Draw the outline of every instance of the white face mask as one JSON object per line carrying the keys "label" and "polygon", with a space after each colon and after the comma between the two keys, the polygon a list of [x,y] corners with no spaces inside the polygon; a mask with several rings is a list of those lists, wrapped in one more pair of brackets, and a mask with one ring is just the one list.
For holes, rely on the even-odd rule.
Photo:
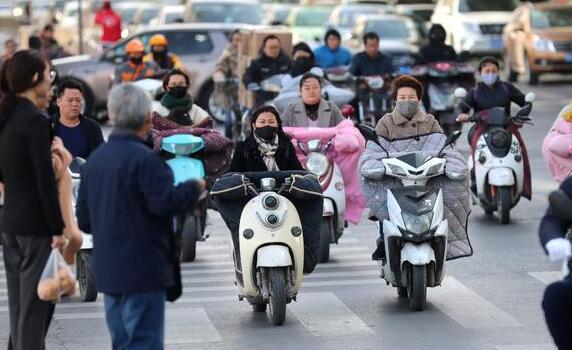
{"label": "white face mask", "polygon": [[483,82],[489,86],[492,86],[498,79],[498,74],[494,73],[484,73],[486,74],[482,74],[481,78]]}

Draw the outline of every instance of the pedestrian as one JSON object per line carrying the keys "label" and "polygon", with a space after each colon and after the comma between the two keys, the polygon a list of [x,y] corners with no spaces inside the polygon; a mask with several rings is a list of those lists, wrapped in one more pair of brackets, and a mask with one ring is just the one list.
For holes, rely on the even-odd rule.
{"label": "pedestrian", "polygon": [[0,66],[5,61],[11,57],[16,52],[17,48],[17,44],[15,40],[10,38],[6,40],[5,39],[3,46],[4,49],[2,54],[0,57]]}
{"label": "pedestrian", "polygon": [[102,34],[100,43],[103,49],[105,49],[111,46],[121,38],[121,18],[111,7],[110,0],[104,0],[102,7],[95,15],[95,24],[101,26],[102,30]]}
{"label": "pedestrian", "polygon": [[92,232],[94,241],[94,273],[98,291],[103,293],[107,324],[111,335],[113,349],[163,349],[164,342],[165,299],[173,300],[171,293],[176,285],[180,286],[180,269],[174,251],[174,235],[171,224],[173,216],[191,209],[205,188],[204,180],[186,182],[175,186],[172,172],[160,156],[144,144],[151,127],[151,99],[143,89],[131,84],[121,84],[111,89],[107,105],[113,129],[108,141],[95,151],[83,168],[77,210],[78,223],[83,232]]}
{"label": "pedestrian", "polygon": [[59,137],[63,142],[63,144],[73,157],[79,157],[85,159],[104,141],[103,135],[100,127],[96,122],[86,117],[82,113],[82,107],[84,103],[84,92],[82,84],[73,78],[63,80],[56,87],[57,104],[59,113],[52,117],[54,135]]}
{"label": "pedestrian", "polygon": [[[559,201],[552,201],[546,213],[541,222],[539,232],[542,246],[552,262],[568,261],[568,270],[572,271],[572,260],[570,260],[572,253],[571,243],[565,236],[572,226],[572,217],[569,213],[569,209],[572,204],[572,177],[568,177],[561,185],[556,195],[563,199]],[[545,290],[542,305],[549,330],[559,350],[567,350],[572,349],[572,309],[572,274],[569,272],[565,278],[549,285]],[[562,211],[567,214],[563,218]]]}
{"label": "pedestrian", "polygon": [[52,164],[51,146],[52,142],[49,119],[38,107],[48,99],[51,83],[49,67],[43,58],[37,53],[30,50],[23,50],[15,53],[0,69],[0,88],[4,96],[0,102],[0,180],[5,186],[3,253],[7,284],[10,322],[10,330],[9,349],[45,349],[45,339],[54,310],[54,303],[39,300],[36,291],[41,274],[53,247],[63,248],[65,241],[62,235],[64,225],[58,195],[58,190]]}
{"label": "pedestrian", "polygon": [[558,183],[562,183],[566,178],[572,175],[572,154],[569,149],[572,145],[572,102],[562,109],[552,127],[543,141],[542,151],[545,161],[552,176]]}

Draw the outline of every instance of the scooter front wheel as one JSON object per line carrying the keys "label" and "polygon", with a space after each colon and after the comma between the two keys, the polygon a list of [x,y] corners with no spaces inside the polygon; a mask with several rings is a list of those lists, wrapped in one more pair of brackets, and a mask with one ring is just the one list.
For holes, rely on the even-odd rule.
{"label": "scooter front wheel", "polygon": [[497,192],[498,194],[497,201],[499,220],[502,225],[510,224],[510,214],[512,198],[512,188],[507,186],[497,187],[498,191]]}
{"label": "scooter front wheel", "polygon": [[334,229],[333,221],[333,217],[325,217],[322,222],[320,234],[319,256],[318,263],[325,263],[329,262],[331,237]]}
{"label": "scooter front wheel", "polygon": [[93,263],[92,259],[91,252],[85,251],[80,251],[77,255],[77,273],[80,295],[82,302],[94,302],[97,298],[97,291],[95,281],[93,274]]}
{"label": "scooter front wheel", "polygon": [[287,288],[284,269],[282,268],[270,268],[268,271],[270,292],[269,305],[271,321],[275,325],[284,325],[286,314],[286,308],[288,297],[287,292]]}
{"label": "scooter front wheel", "polygon": [[412,311],[423,311],[426,301],[427,276],[427,272],[426,265],[410,265],[409,271],[408,282],[407,291],[408,289],[409,306]]}
{"label": "scooter front wheel", "polygon": [[197,231],[201,229],[200,219],[196,216],[193,215],[188,217],[185,221],[182,232],[181,243],[181,262],[190,262],[195,260],[196,254],[196,244],[198,235]]}

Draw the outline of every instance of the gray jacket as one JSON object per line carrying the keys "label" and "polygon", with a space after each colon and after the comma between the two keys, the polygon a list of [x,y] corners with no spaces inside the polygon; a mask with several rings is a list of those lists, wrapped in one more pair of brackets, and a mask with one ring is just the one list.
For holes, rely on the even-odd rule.
{"label": "gray jacket", "polygon": [[[281,116],[283,122],[283,126],[290,127],[309,127],[310,125],[309,121],[303,101],[300,98],[298,101],[291,104],[284,110]],[[318,112],[317,127],[325,128],[337,126],[344,118],[339,108],[333,103],[322,98],[318,108]]]}

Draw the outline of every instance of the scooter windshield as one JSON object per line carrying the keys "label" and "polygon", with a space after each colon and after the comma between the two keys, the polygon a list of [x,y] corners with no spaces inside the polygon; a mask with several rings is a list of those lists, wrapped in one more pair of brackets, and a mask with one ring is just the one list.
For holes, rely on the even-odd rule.
{"label": "scooter windshield", "polygon": [[412,152],[414,153],[409,153],[395,158],[409,165],[414,168],[418,168],[420,167],[428,161],[432,159],[432,157],[426,153],[424,152]]}
{"label": "scooter windshield", "polygon": [[500,107],[497,107],[480,112],[478,115],[481,121],[488,125],[496,127],[504,127],[508,125],[510,121],[510,116],[507,115],[504,108]]}

